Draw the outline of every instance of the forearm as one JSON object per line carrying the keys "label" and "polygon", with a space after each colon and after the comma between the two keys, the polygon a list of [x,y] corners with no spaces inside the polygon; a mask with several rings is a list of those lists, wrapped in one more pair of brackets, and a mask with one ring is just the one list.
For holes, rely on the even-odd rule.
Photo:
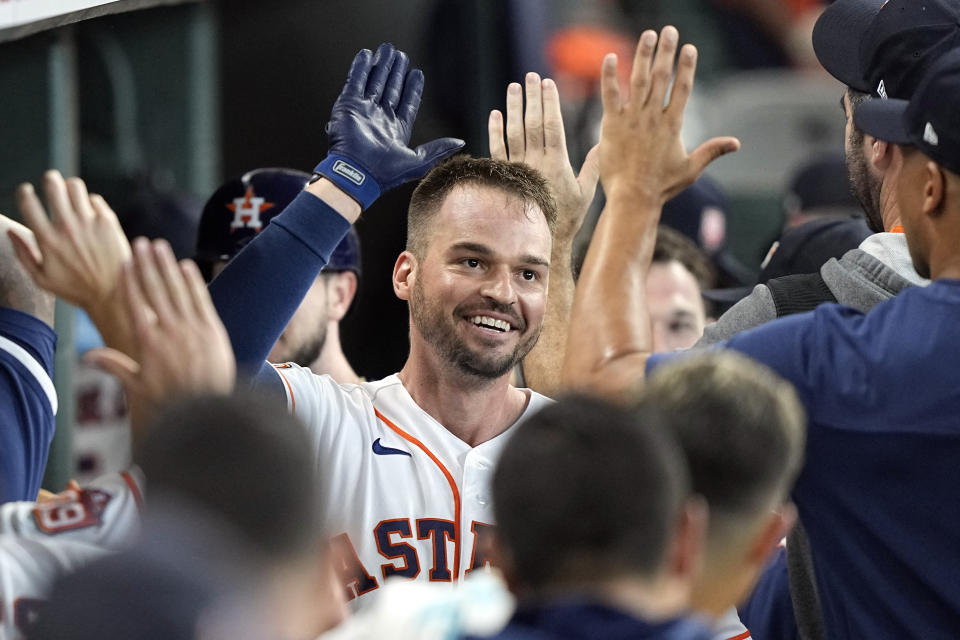
{"label": "forearm", "polygon": [[572,274],[572,238],[568,241],[559,241],[551,259],[549,292],[547,299],[546,313],[541,334],[536,345],[525,358],[523,364],[524,379],[526,386],[542,394],[550,396],[559,392],[562,387],[562,367],[566,350],[571,309],[573,305],[575,286]]}
{"label": "forearm", "polygon": [[614,193],[608,199],[594,234],[575,293],[570,325],[579,328],[568,337],[563,369],[563,383],[566,388],[588,390],[617,398],[627,396],[642,381],[646,360],[652,349],[652,333],[646,301],[646,282],[655,243],[661,206],[654,200],[631,194],[618,195]]}
{"label": "forearm", "polygon": [[[215,306],[228,332],[240,373],[251,375],[259,371],[266,357],[332,252],[349,229],[350,221],[335,208],[341,206],[308,191],[300,195],[233,259],[219,276],[210,283],[209,290]],[[360,214],[357,205],[353,219]]]}

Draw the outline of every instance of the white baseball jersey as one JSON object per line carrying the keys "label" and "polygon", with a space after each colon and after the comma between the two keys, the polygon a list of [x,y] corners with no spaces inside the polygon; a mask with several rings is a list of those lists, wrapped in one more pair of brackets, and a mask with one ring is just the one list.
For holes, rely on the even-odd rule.
{"label": "white baseball jersey", "polygon": [[[339,385],[327,375],[319,376],[294,364],[275,365],[286,390],[289,408],[306,424],[315,446],[315,462],[324,482],[323,521],[333,538],[338,564],[353,606],[362,606],[387,578],[394,576],[452,584],[489,564],[486,541],[494,523],[489,484],[493,469],[513,429],[472,448],[420,408],[413,400],[396,375],[357,385]],[[518,424],[551,401],[546,397],[528,390],[529,400]]]}
{"label": "white baseball jersey", "polygon": [[52,498],[36,502],[11,502],[0,505],[0,640],[11,640],[24,637],[24,632],[32,622],[37,606],[45,597],[57,577],[132,543],[139,530],[143,478],[140,471],[135,468],[125,472],[105,475],[79,491],[67,490]]}

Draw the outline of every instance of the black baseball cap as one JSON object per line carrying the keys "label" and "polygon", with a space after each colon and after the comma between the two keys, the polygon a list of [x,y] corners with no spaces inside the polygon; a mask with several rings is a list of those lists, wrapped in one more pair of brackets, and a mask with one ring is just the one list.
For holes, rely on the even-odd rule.
{"label": "black baseball cap", "polygon": [[828,72],[842,82],[857,90],[882,98],[909,99],[928,67],[945,52],[960,46],[960,2],[952,0],[837,0],[826,8],[817,21],[813,33],[813,46],[818,59]]}
{"label": "black baseball cap", "polygon": [[[873,233],[861,217],[835,218],[830,217],[812,220],[785,230],[779,239],[770,247],[757,280],[757,284],[764,284],[772,279],[785,276],[819,272],[821,266],[832,258],[840,258],[848,251],[858,247],[860,243]],[[702,294],[706,299],[714,302],[732,304],[749,294],[753,286],[722,289],[703,290]]]}
{"label": "black baseball cap", "polygon": [[960,174],[960,123],[957,119],[957,111],[960,106],[960,49],[955,49],[942,57],[925,75],[910,101],[893,99],[870,101],[860,106],[854,115],[856,125],[874,138],[897,144],[916,146],[927,156],[948,170]]}

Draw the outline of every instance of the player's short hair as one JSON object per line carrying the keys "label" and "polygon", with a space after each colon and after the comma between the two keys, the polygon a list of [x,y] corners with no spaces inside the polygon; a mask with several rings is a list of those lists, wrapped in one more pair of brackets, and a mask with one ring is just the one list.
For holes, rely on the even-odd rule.
{"label": "player's short hair", "polygon": [[652,262],[657,263],[667,263],[676,260],[694,276],[701,290],[710,289],[716,286],[717,275],[715,269],[707,256],[698,248],[696,244],[681,233],[665,225],[659,225],[657,235]]}
{"label": "player's short hair", "polygon": [[516,579],[529,589],[587,586],[624,576],[654,577],[662,565],[671,535],[678,520],[689,486],[681,451],[655,411],[619,408],[594,399],[571,396],[545,408],[519,426],[503,452],[491,482],[499,538],[509,555]]}
{"label": "player's short hair", "polygon": [[778,506],[786,499],[802,463],[806,424],[805,413],[792,386],[765,366],[735,352],[721,351],[684,356],[657,369],[641,393],[638,406],[660,408],[666,424],[676,435],[687,459],[693,490],[707,500],[710,513],[709,537],[725,538],[727,532],[743,531],[740,526]]}
{"label": "player's short hair", "polygon": [[170,501],[205,510],[233,528],[251,549],[260,552],[264,560],[289,558],[311,550],[319,535],[317,511],[320,494],[305,427],[282,404],[254,394],[227,396],[203,396],[180,400],[160,410],[136,457],[147,480],[150,501]]}
{"label": "player's short hair", "polygon": [[555,200],[550,193],[546,180],[539,171],[520,163],[503,161],[487,158],[474,158],[467,155],[457,155],[433,168],[422,180],[412,194],[408,210],[406,249],[418,257],[422,257],[429,242],[431,221],[451,191],[457,186],[472,185],[496,188],[523,201],[529,208],[536,207],[545,218],[552,234],[556,225],[557,212]]}

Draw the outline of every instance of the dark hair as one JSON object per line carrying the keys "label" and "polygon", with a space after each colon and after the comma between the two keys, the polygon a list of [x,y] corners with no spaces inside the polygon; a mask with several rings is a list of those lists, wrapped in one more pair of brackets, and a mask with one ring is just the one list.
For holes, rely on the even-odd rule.
{"label": "dark hair", "polygon": [[665,225],[659,225],[652,261],[654,263],[667,263],[675,260],[687,269],[695,278],[701,290],[713,288],[716,284],[716,271],[711,262],[699,247],[683,234]]}
{"label": "dark hair", "polygon": [[678,447],[653,410],[626,410],[591,398],[572,396],[548,406],[520,425],[505,448],[494,474],[492,485],[498,534],[511,559],[517,578],[525,588],[537,589],[594,584],[625,575],[652,577],[663,564],[666,549],[688,491],[686,470]]}
{"label": "dark hair", "polygon": [[170,500],[187,503],[214,514],[234,528],[243,539],[266,557],[278,558],[289,557],[308,550],[318,538],[317,513],[319,490],[308,437],[302,424],[281,404],[256,395],[194,397],[173,403],[160,411],[138,454],[137,458],[147,480],[149,499]]}
{"label": "dark hair", "polygon": [[422,256],[429,239],[429,223],[440,208],[448,195],[455,187],[469,184],[496,188],[525,202],[528,207],[535,206],[542,212],[552,233],[555,227],[557,214],[556,204],[550,192],[545,178],[536,170],[521,163],[501,161],[488,158],[475,158],[465,155],[458,155],[434,167],[422,180],[412,194],[408,210],[408,223],[406,249],[418,257]]}
{"label": "dark hair", "polygon": [[687,459],[694,492],[704,495],[709,505],[711,535],[716,525],[724,529],[726,523],[741,530],[742,518],[751,519],[782,502],[792,486],[802,462],[805,434],[805,414],[792,386],[765,366],[735,352],[723,351],[685,356],[656,370],[641,393],[638,407],[661,409],[666,424],[676,435]]}

